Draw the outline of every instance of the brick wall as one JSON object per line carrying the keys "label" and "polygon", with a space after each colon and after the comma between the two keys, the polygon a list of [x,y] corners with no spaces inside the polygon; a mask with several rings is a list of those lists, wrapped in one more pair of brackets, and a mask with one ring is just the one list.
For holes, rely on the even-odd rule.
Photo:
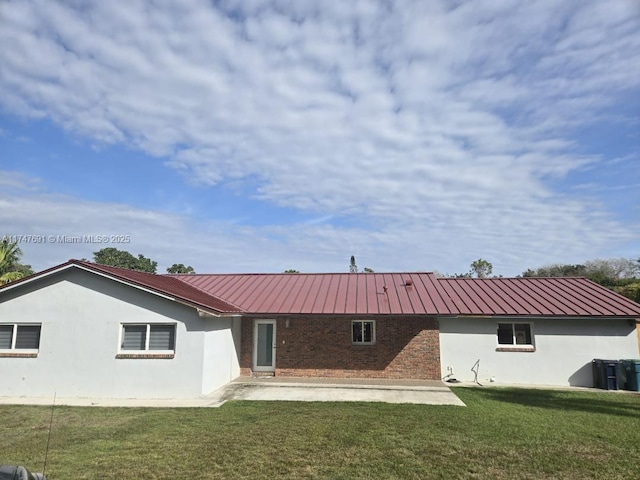
{"label": "brick wall", "polygon": [[[313,376],[355,378],[382,378],[439,379],[441,375],[440,366],[439,331],[435,318],[419,317],[325,317],[301,316],[297,317],[268,317],[276,320],[276,376]],[[241,338],[241,374],[251,375],[254,318],[243,318]],[[353,345],[351,341],[351,320],[376,320],[376,343],[372,345]],[[285,327],[288,318],[290,327]]]}

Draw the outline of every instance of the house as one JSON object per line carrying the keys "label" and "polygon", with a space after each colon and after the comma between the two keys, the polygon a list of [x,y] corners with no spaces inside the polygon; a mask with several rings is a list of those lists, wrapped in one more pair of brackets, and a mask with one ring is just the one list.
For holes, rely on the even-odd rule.
{"label": "house", "polygon": [[512,383],[592,386],[591,362],[593,358],[638,358],[635,318],[640,318],[640,305],[582,278],[442,279],[428,273],[154,275],[72,260],[0,288],[0,396],[57,396],[66,397],[163,398],[197,397],[214,391],[240,375],[313,376],[329,377],[439,379],[453,372],[458,379]]}

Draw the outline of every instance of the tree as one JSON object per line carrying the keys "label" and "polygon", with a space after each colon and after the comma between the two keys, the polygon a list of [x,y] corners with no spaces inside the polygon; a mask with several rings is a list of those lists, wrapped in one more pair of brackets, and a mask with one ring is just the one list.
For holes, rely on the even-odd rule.
{"label": "tree", "polygon": [[585,265],[579,264],[550,264],[533,270],[528,268],[522,275],[524,277],[563,277],[582,276],[586,276],[586,269]]}
{"label": "tree", "polygon": [[451,277],[454,278],[472,278],[472,273],[466,272],[468,273],[457,273],[452,275]]}
{"label": "tree", "polygon": [[350,273],[358,273],[357,264],[356,266],[355,256],[352,255],[350,259]]}
{"label": "tree", "polygon": [[20,278],[25,277],[31,275],[35,273],[31,266],[31,265],[19,263],[16,263],[13,267],[13,271],[21,274]]}
{"label": "tree", "polygon": [[374,270],[368,267],[365,267],[363,270],[364,273],[374,273]]}
{"label": "tree", "polygon": [[583,264],[551,264],[533,270],[529,269],[523,273],[523,277],[584,277],[627,297],[636,301],[640,301],[640,261],[623,258],[614,258],[612,259],[599,259],[588,261]]}
{"label": "tree", "polygon": [[634,278],[640,272],[635,261],[624,258],[614,258],[612,259],[598,259],[585,262],[586,276],[591,280],[606,286],[614,285],[618,283],[622,280]]}
{"label": "tree", "polygon": [[491,263],[481,258],[471,263],[470,276],[474,275],[478,278],[485,278],[492,274],[492,268],[493,268]]}
{"label": "tree", "polygon": [[33,273],[30,266],[20,264],[19,261],[22,255],[22,251],[18,246],[17,241],[11,242],[5,236],[0,243],[0,285],[2,285],[17,280]]}
{"label": "tree", "polygon": [[126,269],[151,273],[156,273],[157,266],[157,262],[138,254],[137,258],[127,251],[122,251],[112,247],[107,247],[93,253],[95,262],[99,264],[117,267]]}
{"label": "tree", "polygon": [[167,273],[172,274],[194,274],[196,273],[194,269],[190,266],[185,266],[183,263],[177,264],[174,263],[171,267],[166,268]]}
{"label": "tree", "polygon": [[611,259],[599,259],[588,261],[583,264],[552,264],[537,268],[536,270],[529,269],[523,273],[523,277],[563,277],[576,276],[585,277],[595,282],[605,286],[612,286],[629,279],[634,279],[640,272],[640,265],[634,260],[623,258],[615,258]]}
{"label": "tree", "polygon": [[284,273],[289,274],[296,274],[301,273],[297,270],[293,269],[288,269],[284,271]]}

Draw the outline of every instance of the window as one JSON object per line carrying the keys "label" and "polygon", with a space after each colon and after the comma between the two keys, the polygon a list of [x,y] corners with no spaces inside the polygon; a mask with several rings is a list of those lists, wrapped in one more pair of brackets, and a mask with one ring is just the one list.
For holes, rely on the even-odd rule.
{"label": "window", "polygon": [[175,324],[122,324],[122,336],[120,349],[128,351],[174,351],[175,347]]}
{"label": "window", "polygon": [[497,327],[498,346],[506,347],[510,346],[528,348],[533,347],[533,341],[531,330],[531,324],[525,323],[499,323]]}
{"label": "window", "polygon": [[375,321],[352,321],[352,344],[374,344],[376,339],[375,332]]}
{"label": "window", "polygon": [[0,324],[0,350],[24,350],[37,351],[39,348],[41,325],[13,324]]}

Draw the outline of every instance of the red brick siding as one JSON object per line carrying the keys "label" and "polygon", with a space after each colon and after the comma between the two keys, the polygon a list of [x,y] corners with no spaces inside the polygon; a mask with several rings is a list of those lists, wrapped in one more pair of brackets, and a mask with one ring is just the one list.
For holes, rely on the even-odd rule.
{"label": "red brick siding", "polygon": [[[308,317],[301,317],[269,317],[277,320],[276,333],[276,376],[313,376],[355,378],[382,378],[439,379],[441,375],[440,366],[439,333],[435,318],[419,317]],[[241,374],[251,375],[253,344],[253,333],[254,319],[243,317],[241,339]],[[351,340],[351,321],[355,320],[376,320],[376,343],[372,345],[352,345]],[[288,318],[290,327],[285,327]]]}

